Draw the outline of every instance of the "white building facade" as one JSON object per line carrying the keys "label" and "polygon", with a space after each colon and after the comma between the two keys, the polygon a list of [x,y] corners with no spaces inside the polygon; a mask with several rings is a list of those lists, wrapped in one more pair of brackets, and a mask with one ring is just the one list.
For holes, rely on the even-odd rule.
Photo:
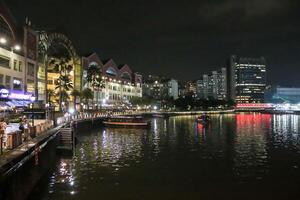
{"label": "white building facade", "polygon": [[[128,103],[131,98],[136,97],[142,97],[142,76],[137,73],[132,71],[128,65],[117,66],[115,62],[111,59],[104,61],[100,60],[99,56],[95,53],[89,55],[82,58],[83,69],[83,89],[89,87],[94,93],[94,98],[93,102],[96,104],[111,104]],[[87,73],[86,72],[87,68],[92,65],[97,65],[100,69],[103,82],[104,88],[93,88],[86,80]]]}

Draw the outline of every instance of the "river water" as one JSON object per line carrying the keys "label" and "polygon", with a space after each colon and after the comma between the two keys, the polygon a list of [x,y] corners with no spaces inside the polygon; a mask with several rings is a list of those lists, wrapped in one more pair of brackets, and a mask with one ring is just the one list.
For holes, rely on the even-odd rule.
{"label": "river water", "polygon": [[150,119],[152,124],[150,130],[136,129],[113,129],[109,128],[83,132],[78,133],[79,144],[77,145],[75,158],[58,157],[50,172],[43,177],[28,199],[79,200],[98,199],[220,199],[298,199],[300,192],[300,117],[295,115],[276,115],[248,113],[234,114],[211,115],[212,122],[210,126],[205,128],[195,122],[195,116],[186,116]]}

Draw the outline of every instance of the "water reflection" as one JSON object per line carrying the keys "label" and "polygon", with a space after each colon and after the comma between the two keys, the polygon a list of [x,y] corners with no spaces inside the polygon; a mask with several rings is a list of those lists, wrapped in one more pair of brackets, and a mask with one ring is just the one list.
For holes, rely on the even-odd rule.
{"label": "water reflection", "polygon": [[[176,199],[180,197],[181,192],[195,194],[196,198],[200,192],[205,195],[207,191],[214,189],[214,185],[222,185],[223,188],[246,184],[250,191],[250,183],[267,183],[265,187],[275,187],[274,176],[281,182],[288,182],[292,188],[297,184],[292,177],[300,177],[299,167],[300,161],[299,116],[293,115],[275,115],[252,113],[237,113],[239,114],[211,115],[212,124],[206,128],[195,122],[195,116],[185,116],[165,118],[151,118],[152,125],[150,130],[140,129],[103,129],[79,137],[79,144],[76,150],[76,158],[59,160],[53,176],[49,177],[48,194],[41,194],[47,199],[69,199],[73,196],[77,199],[92,199],[98,196],[109,199],[147,199],[144,194],[151,194],[152,199]],[[159,196],[161,190],[167,192],[168,196]],[[62,198],[61,194],[68,195]]]}

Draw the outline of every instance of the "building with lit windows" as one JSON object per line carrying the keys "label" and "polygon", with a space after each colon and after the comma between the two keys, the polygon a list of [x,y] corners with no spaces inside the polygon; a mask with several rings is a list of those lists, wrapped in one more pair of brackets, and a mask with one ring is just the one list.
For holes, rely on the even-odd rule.
{"label": "building with lit windows", "polygon": [[[56,109],[60,108],[57,102],[59,102],[59,95],[55,95],[49,96],[47,92],[52,91],[57,94],[59,93],[59,88],[57,88],[59,82],[57,81],[61,75],[62,71],[61,66],[57,68],[57,64],[61,62],[63,56],[65,59],[65,65],[71,66],[71,70],[66,70],[69,79],[72,85],[75,90],[81,91],[82,82],[82,71],[81,58],[78,56],[77,51],[73,45],[72,41],[64,34],[59,32],[53,31],[39,31],[39,39],[38,66],[39,64],[37,76],[38,82],[37,89],[38,87],[38,96],[39,100],[46,104],[51,102],[53,107],[54,105]],[[65,102],[66,106],[70,107],[74,105],[74,100],[71,94],[72,90],[68,90],[70,91],[66,91],[69,97],[67,102]],[[78,104],[80,102],[75,102]],[[66,100],[62,100],[63,102]]]}
{"label": "building with lit windows", "polygon": [[[134,72],[127,64],[118,66],[113,59],[105,60],[101,60],[96,53],[92,53],[92,54],[82,57],[83,73],[83,79],[82,83],[83,88],[90,88],[94,93],[94,98],[93,102],[96,104],[104,104],[127,103],[133,97],[142,97],[142,76],[138,73]],[[87,70],[90,65],[94,65],[98,66],[101,72],[102,78],[104,84],[104,88],[93,88],[90,83],[86,82],[87,74]]]}
{"label": "building with lit windows", "polygon": [[185,87],[186,93],[191,93],[196,94],[197,89],[196,82],[197,81],[188,81],[187,83],[186,81]]}
{"label": "building with lit windows", "polygon": [[179,95],[178,85],[178,81],[174,79],[170,78],[162,77],[158,76],[154,76],[151,75],[144,81],[143,86],[143,95],[157,100],[161,100],[170,98],[175,99],[177,99]]}
{"label": "building with lit windows", "polygon": [[227,98],[227,77],[226,68],[221,68],[220,70],[216,71],[212,71],[212,73],[208,75],[209,74],[204,74],[202,78],[202,79],[197,80],[197,96],[200,98],[206,98],[211,97],[215,99],[222,100],[226,100]]}
{"label": "building with lit windows", "polygon": [[263,57],[259,58],[247,58],[239,57],[234,55],[230,57],[228,65],[228,87],[229,97],[234,100],[238,103],[264,103],[264,96],[266,85],[266,61]]}
{"label": "building with lit windows", "polygon": [[299,104],[300,102],[300,88],[292,87],[288,87],[274,86],[272,87],[268,87],[266,92],[265,94],[265,98],[266,102],[271,103],[282,103]]}
{"label": "building with lit windows", "polygon": [[[37,96],[37,55],[38,35],[31,27],[31,23],[28,19],[24,25],[25,26],[18,26],[13,17],[5,5],[0,0],[0,88],[1,86],[0,98],[8,101],[8,99],[14,101],[9,106],[18,106],[25,105],[30,96]],[[25,101],[23,102],[16,102],[18,101]]]}

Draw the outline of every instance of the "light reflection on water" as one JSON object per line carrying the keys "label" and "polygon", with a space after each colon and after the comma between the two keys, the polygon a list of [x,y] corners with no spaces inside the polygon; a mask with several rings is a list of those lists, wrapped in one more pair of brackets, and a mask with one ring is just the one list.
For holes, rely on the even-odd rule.
{"label": "light reflection on water", "polygon": [[[196,197],[200,193],[204,196],[215,187],[223,188],[223,193],[231,193],[224,188],[245,185],[241,191],[250,192],[251,184],[265,184],[266,196],[269,186],[271,191],[279,185],[290,183],[286,186],[292,188],[298,186],[300,173],[298,167],[300,163],[299,116],[293,115],[244,114],[211,115],[212,123],[209,127],[204,127],[200,124],[195,124],[195,116],[186,116],[166,118],[152,118],[151,130],[137,129],[103,129],[78,138],[80,142],[76,150],[76,157],[72,159],[62,159],[58,161],[57,169],[49,179],[48,189],[48,193],[40,195],[45,199],[92,199],[96,196],[106,197],[110,199],[143,199],[152,198],[161,199],[169,198],[173,199],[182,198],[182,194],[190,194]],[[67,195],[62,198],[62,194]]]}

